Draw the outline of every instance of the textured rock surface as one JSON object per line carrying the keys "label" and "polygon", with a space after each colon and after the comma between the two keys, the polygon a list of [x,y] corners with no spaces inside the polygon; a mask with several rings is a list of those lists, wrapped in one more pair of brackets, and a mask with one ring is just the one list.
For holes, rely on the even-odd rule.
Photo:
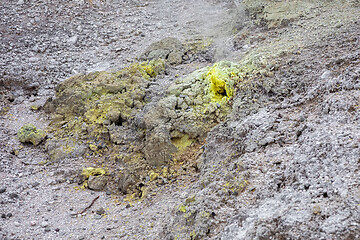
{"label": "textured rock surface", "polygon": [[88,188],[92,190],[98,190],[96,191],[104,190],[105,187],[107,183],[108,179],[108,177],[104,176],[90,176],[88,180]]}
{"label": "textured rock surface", "polygon": [[23,143],[31,143],[36,146],[37,145],[42,141],[43,141],[46,136],[45,132],[42,130],[37,128],[32,124],[28,124],[21,127],[17,134],[19,141]]}
{"label": "textured rock surface", "polygon": [[181,64],[182,62],[182,57],[184,53],[183,47],[181,42],[178,40],[174,38],[166,38],[158,42],[151,44],[147,50],[142,54],[141,58],[145,60],[161,59],[165,59],[166,60],[171,64]]}
{"label": "textured rock surface", "polygon": [[169,37],[171,38],[166,38],[159,41],[151,44],[140,57],[141,60],[151,60],[162,59],[166,60],[169,64],[174,65],[178,65],[182,63],[196,61],[194,60],[207,61],[213,61],[215,53],[210,40],[203,40],[189,41],[185,43],[180,42],[178,39]]}
{"label": "textured rock surface", "polygon": [[[131,182],[127,177],[119,177],[119,190],[126,193],[130,188],[135,191],[134,185],[139,184],[151,167],[157,167],[160,172],[161,166],[176,165],[175,154],[183,152],[193,145],[203,141],[211,128],[224,119],[231,109],[230,100],[234,94],[234,88],[235,82],[242,78],[247,68],[230,62],[222,61],[210,67],[201,69],[189,75],[185,78],[180,78],[171,84],[166,91],[166,96],[154,99],[148,96],[149,85],[165,72],[165,65],[163,60],[153,60],[149,62],[136,63],[115,73],[99,72],[86,75],[75,76],[66,80],[57,87],[56,98],[48,100],[44,107],[45,111],[51,114],[52,121],[48,130],[52,135],[46,144],[46,148],[52,161],[57,161],[63,158],[95,155],[107,165],[106,159],[121,160],[124,170],[132,172]],[[111,170],[114,181],[119,175]]]}

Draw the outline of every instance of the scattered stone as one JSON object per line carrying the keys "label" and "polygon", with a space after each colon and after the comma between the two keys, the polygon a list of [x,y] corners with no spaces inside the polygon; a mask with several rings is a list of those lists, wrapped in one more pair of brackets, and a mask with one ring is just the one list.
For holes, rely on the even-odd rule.
{"label": "scattered stone", "polygon": [[70,214],[71,219],[72,218],[76,218],[78,215],[78,213],[74,211],[71,211]]}
{"label": "scattered stone", "polygon": [[168,60],[170,64],[179,64],[182,62],[183,50],[183,46],[181,42],[177,39],[175,38],[166,38],[162,40],[154,43],[150,45],[148,49],[144,52],[140,58],[143,60],[147,60],[160,59]]}
{"label": "scattered stone", "polygon": [[321,213],[321,209],[319,205],[318,204],[314,206],[313,209],[313,214],[317,215]]}
{"label": "scattered stone", "polygon": [[15,149],[12,149],[10,153],[13,155],[18,156],[19,154],[19,150],[14,148]]}
{"label": "scattered stone", "polygon": [[13,94],[11,92],[8,96],[8,100],[11,102],[13,102],[16,98],[17,97]]}
{"label": "scattered stone", "polygon": [[19,197],[17,193],[10,193],[9,196],[11,199],[15,199]]}
{"label": "scattered stone", "polygon": [[89,148],[93,151],[97,151],[98,149],[98,147],[97,146],[93,144],[89,144]]}
{"label": "scattered stone", "polygon": [[108,180],[108,176],[102,175],[98,176],[90,176],[88,180],[88,188],[92,190],[100,191],[104,189],[106,185]]}
{"label": "scattered stone", "polygon": [[154,172],[155,171],[151,171],[150,174],[149,178],[150,176],[150,181],[155,181],[159,176],[159,174]]}
{"label": "scattered stone", "polygon": [[96,214],[101,215],[105,214],[105,211],[103,207],[100,208],[96,210]]}
{"label": "scattered stone", "polygon": [[212,61],[214,53],[210,52],[211,46],[210,42],[202,40],[198,40],[191,42],[182,43],[176,38],[169,37],[161,40],[157,42],[151,44],[140,57],[141,60],[145,60],[162,59],[166,60],[169,64],[173,65],[177,65],[182,64],[184,59],[186,61],[196,59],[194,56],[201,55],[205,60]]}
{"label": "scattered stone", "polygon": [[37,145],[46,137],[46,135],[44,131],[35,127],[33,124],[28,124],[21,127],[22,128],[18,131],[18,135],[17,133],[20,142],[25,143],[29,142],[36,146]]}
{"label": "scattered stone", "polygon": [[39,111],[41,107],[41,106],[36,105],[32,105],[31,108],[32,111]]}
{"label": "scattered stone", "polygon": [[327,80],[331,77],[332,73],[331,71],[328,70],[324,71],[324,73],[319,77],[323,80]]}
{"label": "scattered stone", "polygon": [[6,187],[2,188],[0,188],[0,194],[3,193],[7,192],[6,191]]}
{"label": "scattered stone", "polygon": [[35,182],[30,185],[34,188],[40,185],[40,183],[39,182]]}
{"label": "scattered stone", "polygon": [[90,176],[101,176],[105,174],[106,172],[105,170],[101,168],[97,168],[89,167],[90,168],[86,168],[82,169],[82,170],[79,177],[80,177],[82,182],[88,179],[89,179]]}
{"label": "scattered stone", "polygon": [[20,104],[25,101],[25,98],[22,96],[17,97],[14,101],[14,104]]}
{"label": "scattered stone", "polygon": [[67,42],[70,44],[74,45],[74,43],[75,45],[78,39],[78,38],[75,34],[75,36],[69,38]]}
{"label": "scattered stone", "polygon": [[48,227],[49,225],[50,224],[46,221],[42,221],[44,222],[41,222],[41,227],[44,228]]}

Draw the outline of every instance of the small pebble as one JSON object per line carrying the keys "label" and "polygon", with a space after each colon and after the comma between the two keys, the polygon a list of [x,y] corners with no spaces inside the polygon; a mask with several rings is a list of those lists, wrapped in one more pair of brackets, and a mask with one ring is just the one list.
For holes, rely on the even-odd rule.
{"label": "small pebble", "polygon": [[0,194],[6,192],[6,188],[0,188]]}
{"label": "small pebble", "polygon": [[10,193],[9,196],[12,200],[13,199],[18,198],[18,194],[14,193]]}
{"label": "small pebble", "polygon": [[33,188],[34,186],[34,188],[40,185],[40,183],[39,182],[35,182],[31,184]]}
{"label": "small pebble", "polygon": [[102,208],[98,208],[100,209],[96,210],[96,214],[101,215],[105,214],[105,212],[104,208],[100,207]]}
{"label": "small pebble", "polygon": [[48,222],[44,221],[41,223],[41,227],[45,228],[48,227],[49,223],[48,225]]}
{"label": "small pebble", "polygon": [[36,221],[31,221],[30,224],[32,226],[36,226]]}
{"label": "small pebble", "polygon": [[20,226],[20,223],[18,222],[14,222],[14,224],[16,227]]}

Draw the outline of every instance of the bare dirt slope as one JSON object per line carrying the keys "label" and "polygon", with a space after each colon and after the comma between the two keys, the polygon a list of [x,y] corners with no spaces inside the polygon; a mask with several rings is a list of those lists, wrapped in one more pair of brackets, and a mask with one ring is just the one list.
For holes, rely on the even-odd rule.
{"label": "bare dirt slope", "polygon": [[[153,1],[93,1],[93,5],[82,1],[42,1],[21,0],[0,2],[0,181],[0,239],[360,239],[360,150],[360,22],[358,1],[219,1],[214,0],[188,1],[169,0]],[[167,65],[165,74],[155,78],[149,90],[150,103],[146,107],[151,110],[165,94],[167,87],[197,70],[223,60],[230,60],[244,66],[247,72],[235,86],[236,92],[231,98],[231,110],[228,116],[211,129],[198,151],[184,156],[195,160],[190,167],[185,165],[177,176],[155,180],[143,199],[131,199],[126,195],[107,189],[101,191],[81,190],[76,179],[80,170],[86,167],[101,167],[101,163],[84,155],[51,162],[44,143],[37,146],[18,142],[17,132],[24,124],[31,123],[44,130],[49,124],[52,117],[41,109],[49,97],[54,96],[56,86],[72,75],[106,70],[115,71],[132,63],[153,43],[167,37],[174,37],[183,42],[207,39],[212,43],[209,51],[179,64]]]}

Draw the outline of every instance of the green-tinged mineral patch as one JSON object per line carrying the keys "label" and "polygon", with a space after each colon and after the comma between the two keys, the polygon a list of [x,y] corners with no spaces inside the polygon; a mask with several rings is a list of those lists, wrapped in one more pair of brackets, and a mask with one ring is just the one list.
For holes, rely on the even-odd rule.
{"label": "green-tinged mineral patch", "polygon": [[[134,64],[129,67],[117,72],[97,72],[84,75],[77,75],[66,80],[57,87],[56,92],[56,98],[53,100],[49,100],[45,106],[45,111],[52,113],[53,120],[50,126],[50,131],[54,135],[50,141],[60,142],[58,141],[67,142],[72,139],[76,139],[78,145],[84,144],[94,151],[106,147],[106,144],[110,139],[109,129],[111,125],[120,127],[127,128],[131,120],[135,115],[144,105],[145,89],[149,83],[149,79],[155,77],[164,70],[164,62],[160,60]],[[55,147],[52,151],[58,151]]]}
{"label": "green-tinged mineral patch", "polygon": [[163,59],[168,63],[172,65],[177,65],[186,62],[191,62],[200,59],[212,60],[213,54],[211,47],[213,41],[206,39],[201,39],[190,41],[184,42],[184,43],[175,38],[165,38],[157,42],[152,43],[144,52],[139,58],[142,60],[148,60]]}
{"label": "green-tinged mineral patch", "polygon": [[46,135],[44,131],[35,127],[34,125],[30,123],[31,124],[27,124],[20,128],[20,129],[17,134],[19,141],[23,143],[31,143],[36,146],[37,145],[46,137]]}
{"label": "green-tinged mineral patch", "polygon": [[[254,70],[254,62],[247,62],[242,65],[226,61],[219,62],[211,66],[200,69],[190,74],[186,77],[175,80],[167,89],[164,96],[156,100],[151,99],[147,94],[151,81],[157,81],[156,76],[164,70],[165,65],[163,60],[153,60],[148,62],[134,64],[117,72],[98,72],[71,77],[58,86],[56,90],[56,98],[48,101],[44,107],[45,111],[52,113],[52,121],[49,128],[50,136],[46,144],[46,148],[51,160],[82,156],[110,169],[109,176],[102,177],[96,176],[90,177],[88,183],[94,183],[84,186],[99,190],[103,188],[110,176],[117,186],[112,188],[127,194],[134,194],[142,198],[146,193],[148,185],[154,182],[168,182],[172,176],[182,174],[177,169],[182,169],[181,165],[193,166],[196,170],[196,159],[201,151],[201,147],[210,129],[225,119],[232,109],[232,99],[236,93],[236,87],[240,82],[244,82],[247,74]],[[121,171],[112,170],[120,167]],[[147,177],[151,180],[146,182]]]}
{"label": "green-tinged mineral patch", "polygon": [[[49,126],[48,130],[50,134],[45,146],[51,160],[58,161],[62,159],[83,156],[92,164],[109,166],[111,164],[119,163],[119,167],[124,169],[123,174],[113,174],[113,180],[119,184],[111,189],[125,191],[139,181],[140,174],[146,167],[141,147],[144,140],[144,129],[137,126],[135,117],[147,103],[145,99],[146,91],[151,81],[165,70],[165,64],[163,60],[154,60],[149,62],[135,63],[117,72],[96,72],[84,75],[73,76],[62,83],[56,88],[56,98],[48,100],[43,109],[52,116],[52,121]],[[88,177],[82,177],[83,187],[99,190],[103,188],[109,178],[108,176],[98,175],[96,169],[92,169],[83,173]]]}
{"label": "green-tinged mineral patch", "polygon": [[191,144],[195,141],[194,139],[190,139],[188,135],[184,135],[180,138],[181,137],[177,138],[173,138],[172,141],[173,145],[175,145],[175,146],[179,151],[183,151],[184,150],[188,147],[192,145]]}
{"label": "green-tinged mineral patch", "polygon": [[81,188],[85,188],[87,187],[94,190],[102,190],[106,184],[106,180],[108,180],[104,176],[106,173],[105,169],[99,168],[88,167],[83,169],[80,176],[82,181],[83,181],[83,186],[82,184]]}
{"label": "green-tinged mineral patch", "polygon": [[88,168],[84,168],[82,171],[81,175],[85,177],[87,180],[90,176],[94,176],[103,175],[107,172],[105,170],[101,168],[96,168],[90,167]]}
{"label": "green-tinged mineral patch", "polygon": [[203,68],[196,71],[184,78],[178,79],[170,85],[166,92],[166,96],[159,101],[152,111],[148,111],[144,117],[144,121],[146,128],[146,139],[144,151],[145,156],[148,162],[156,166],[168,164],[174,153],[184,151],[193,144],[204,140],[208,131],[227,116],[231,109],[230,99],[235,94],[235,83],[241,80],[241,71],[240,66],[234,63],[226,61],[222,61],[210,67]]}

